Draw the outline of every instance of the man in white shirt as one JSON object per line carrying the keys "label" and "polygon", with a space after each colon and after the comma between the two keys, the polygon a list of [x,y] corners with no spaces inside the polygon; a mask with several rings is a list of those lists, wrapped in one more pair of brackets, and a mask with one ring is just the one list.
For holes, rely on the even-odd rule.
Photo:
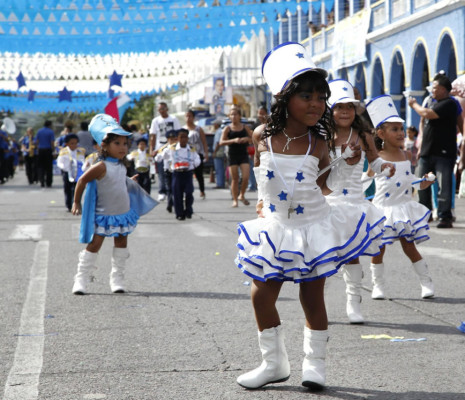
{"label": "man in white shirt", "polygon": [[[173,130],[179,130],[181,127],[180,123],[177,118],[169,115],[168,112],[168,105],[164,102],[160,102],[158,106],[158,111],[160,115],[154,118],[152,121],[149,132],[150,136],[150,153],[153,157],[157,150],[167,143],[166,132]],[[161,201],[165,200],[167,191],[166,184],[166,180],[163,166],[163,162],[157,163],[157,172],[159,179],[159,193],[158,200]]]}

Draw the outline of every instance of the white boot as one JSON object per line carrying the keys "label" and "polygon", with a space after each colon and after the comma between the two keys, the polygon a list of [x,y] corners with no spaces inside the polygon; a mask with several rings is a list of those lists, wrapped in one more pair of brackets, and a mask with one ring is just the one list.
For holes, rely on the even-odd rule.
{"label": "white boot", "polygon": [[284,334],[281,324],[276,327],[266,329],[258,333],[259,343],[263,361],[259,367],[249,372],[239,376],[237,379],[238,384],[248,389],[254,389],[259,388],[269,383],[274,383],[286,381],[290,375],[290,366],[284,342]]}
{"label": "white boot", "polygon": [[362,300],[361,293],[361,284],[363,276],[362,264],[348,264],[343,266],[343,278],[346,284],[347,303],[346,308],[347,315],[351,324],[361,324],[365,322],[362,314],[360,305]]}
{"label": "white boot", "polygon": [[97,259],[98,253],[93,253],[86,250],[82,250],[79,254],[78,271],[74,278],[74,284],[72,289],[72,293],[78,295],[84,295],[87,290],[87,284],[92,281],[93,277],[92,273],[96,268],[95,264]]}
{"label": "white boot", "polygon": [[305,355],[302,367],[303,372],[302,379],[302,385],[313,390],[320,390],[324,388],[325,384],[325,365],[326,349],[328,338],[328,330],[321,331],[315,330],[310,330],[307,326],[304,329],[304,339],[303,348]]}
{"label": "white boot", "polygon": [[110,285],[112,293],[123,293],[127,291],[124,284],[124,272],[126,261],[129,257],[129,253],[127,248],[118,248],[114,247],[112,256],[111,261],[112,268],[110,275]]}
{"label": "white boot", "polygon": [[430,298],[434,296],[434,286],[431,278],[428,271],[427,265],[424,259],[422,259],[412,264],[415,271],[420,277],[421,291],[421,298]]}
{"label": "white boot", "polygon": [[373,283],[372,296],[371,294],[372,299],[385,299],[384,286],[384,263],[376,264],[371,263],[370,268],[372,275],[372,285]]}

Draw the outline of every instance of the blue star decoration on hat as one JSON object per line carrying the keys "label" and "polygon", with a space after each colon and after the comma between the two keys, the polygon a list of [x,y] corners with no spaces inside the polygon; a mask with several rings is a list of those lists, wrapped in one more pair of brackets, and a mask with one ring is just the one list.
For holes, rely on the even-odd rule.
{"label": "blue star decoration on hat", "polygon": [[26,86],[26,84],[24,76],[23,76],[22,72],[19,72],[18,76],[16,78],[18,85],[18,89],[19,89],[24,86]]}
{"label": "blue star decoration on hat", "polygon": [[304,206],[303,208],[300,204],[294,209],[296,213],[297,214],[303,214]]}
{"label": "blue star decoration on hat", "polygon": [[278,196],[281,202],[282,201],[286,201],[287,199],[287,193],[284,192],[284,191],[280,191],[282,192],[278,194]]}
{"label": "blue star decoration on hat", "polygon": [[35,95],[37,92],[33,90],[29,90],[28,95],[28,100],[29,102],[33,102],[35,97]]}
{"label": "blue star decoration on hat", "polygon": [[297,172],[296,178],[294,178],[300,182],[304,179],[306,178],[303,176],[303,172]]}
{"label": "blue star decoration on hat", "polygon": [[73,91],[71,91],[67,90],[66,85],[61,92],[60,90],[59,93],[59,102],[66,101],[72,102],[72,95]]}
{"label": "blue star decoration on hat", "polygon": [[115,70],[112,75],[109,76],[110,82],[110,86],[114,86],[113,85],[122,87],[122,83],[121,82],[123,75],[121,74],[117,74],[117,73]]}
{"label": "blue star decoration on hat", "polygon": [[274,172],[269,170],[267,170],[267,174],[266,175],[268,179],[270,179],[274,178]]}
{"label": "blue star decoration on hat", "polygon": [[388,103],[388,106],[392,108],[393,106],[393,104],[392,103]]}
{"label": "blue star decoration on hat", "polygon": [[299,52],[299,53],[296,54],[296,55],[299,59],[304,58],[304,54]]}
{"label": "blue star decoration on hat", "polygon": [[348,91],[348,87],[344,86],[342,89],[345,91]]}
{"label": "blue star decoration on hat", "polygon": [[271,212],[275,212],[276,210],[276,206],[270,203],[269,208]]}

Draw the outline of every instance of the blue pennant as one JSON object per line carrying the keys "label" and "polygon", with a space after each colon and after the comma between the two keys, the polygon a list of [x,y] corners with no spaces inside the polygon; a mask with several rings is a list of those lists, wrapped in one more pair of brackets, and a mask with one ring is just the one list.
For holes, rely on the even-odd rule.
{"label": "blue pennant", "polygon": [[113,99],[115,96],[115,91],[113,89],[109,88],[108,93],[108,97],[109,99]]}
{"label": "blue pennant", "polygon": [[274,178],[274,172],[269,170],[267,170],[267,174],[265,175],[269,178],[267,179],[270,179]]}
{"label": "blue pennant", "polygon": [[59,102],[66,101],[72,102],[72,98],[71,96],[73,92],[74,91],[68,91],[66,87],[66,85],[63,90],[58,92],[59,94]]}
{"label": "blue pennant", "polygon": [[33,102],[34,100],[35,95],[37,92],[33,90],[29,90],[28,95],[28,100],[29,102]]}
{"label": "blue pennant", "polygon": [[269,208],[271,212],[275,212],[276,210],[276,209],[275,205],[274,205],[270,203]]}
{"label": "blue pennant", "polygon": [[110,82],[110,87],[114,85],[117,86],[122,87],[122,83],[121,82],[123,75],[121,74],[117,74],[117,73],[115,70],[112,75],[109,76]]}
{"label": "blue pennant", "polygon": [[24,86],[26,86],[25,78],[24,77],[22,73],[23,72],[19,72],[19,74],[16,78],[18,85],[18,89],[19,89]]}
{"label": "blue pennant", "polygon": [[294,178],[300,182],[304,179],[306,178],[303,176],[303,172],[297,172],[296,178]]}
{"label": "blue pennant", "polygon": [[294,209],[296,212],[296,214],[303,214],[304,206],[303,208],[300,204]]}
{"label": "blue pennant", "polygon": [[278,194],[278,196],[280,199],[280,201],[286,201],[287,199],[287,193],[286,193],[283,191],[282,190],[280,194]]}

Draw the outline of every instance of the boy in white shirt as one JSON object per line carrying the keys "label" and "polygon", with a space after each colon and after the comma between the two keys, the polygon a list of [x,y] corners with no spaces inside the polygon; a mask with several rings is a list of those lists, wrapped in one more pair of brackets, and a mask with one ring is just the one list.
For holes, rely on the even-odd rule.
{"label": "boy in white shirt", "polygon": [[137,149],[128,154],[127,159],[134,162],[135,170],[137,174],[137,181],[142,188],[150,195],[151,190],[150,167],[150,157],[148,147],[148,140],[144,137],[140,137],[137,141]]}
{"label": "boy in white shirt", "polygon": [[194,200],[193,195],[194,190],[193,181],[193,171],[201,162],[200,157],[197,152],[188,145],[188,137],[189,133],[187,129],[181,128],[178,132],[178,143],[174,145],[170,145],[167,151],[163,151],[163,160],[170,159],[170,169],[172,172],[172,188],[173,198],[176,216],[177,220],[184,220],[192,217],[193,211],[192,205]]}
{"label": "boy in white shirt", "polygon": [[64,147],[61,148],[57,160],[57,166],[62,170],[62,174],[64,186],[65,204],[70,213],[72,206],[74,199],[74,192],[77,181],[83,172],[82,169],[85,159],[85,149],[78,146],[78,136],[75,134],[67,134],[64,140]]}

